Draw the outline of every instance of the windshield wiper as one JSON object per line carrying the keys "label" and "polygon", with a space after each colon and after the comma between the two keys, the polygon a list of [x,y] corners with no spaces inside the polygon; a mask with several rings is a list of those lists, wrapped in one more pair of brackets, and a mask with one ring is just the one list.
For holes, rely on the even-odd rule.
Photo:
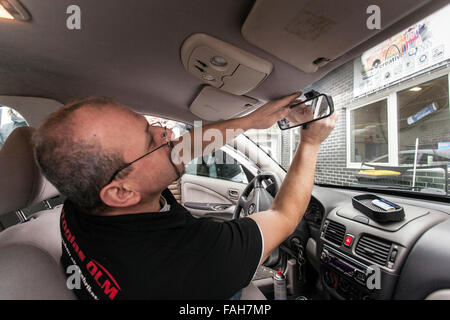
{"label": "windshield wiper", "polygon": [[414,189],[418,189],[420,192],[421,187],[402,186],[400,185],[395,186],[393,185],[380,185],[362,184],[354,184],[350,186],[359,187],[364,187],[374,189],[381,189],[400,190],[407,190],[414,191]]}
{"label": "windshield wiper", "polygon": [[427,190],[423,193],[428,193],[442,195],[446,195],[446,192],[443,190],[435,188],[429,188],[414,186],[415,187],[410,186],[392,185],[382,185],[360,184],[354,184],[350,186],[356,187],[360,187],[378,190],[404,190],[414,192],[424,192],[421,190]]}

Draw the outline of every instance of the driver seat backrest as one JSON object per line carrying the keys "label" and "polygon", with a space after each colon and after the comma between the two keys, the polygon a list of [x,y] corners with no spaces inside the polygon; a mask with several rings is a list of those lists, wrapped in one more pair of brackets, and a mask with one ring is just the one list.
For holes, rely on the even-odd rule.
{"label": "driver seat backrest", "polygon": [[[10,227],[0,233],[0,299],[75,299],[75,295],[66,287],[66,279],[60,263],[61,250],[61,238],[59,226],[59,218],[62,205],[36,214],[35,218],[23,223]],[[34,129],[30,127],[21,127],[14,130],[8,138],[0,151],[0,215],[27,207],[58,195],[58,191],[42,175],[34,159],[31,139]]]}

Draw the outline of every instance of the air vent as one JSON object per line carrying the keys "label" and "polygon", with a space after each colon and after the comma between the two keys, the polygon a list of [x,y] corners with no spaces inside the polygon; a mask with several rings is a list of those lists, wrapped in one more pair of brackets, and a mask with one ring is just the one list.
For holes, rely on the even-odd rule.
{"label": "air vent", "polygon": [[362,236],[357,245],[356,249],[356,253],[361,256],[380,265],[385,266],[390,252],[391,244],[385,241],[368,236],[364,235],[366,236]]}
{"label": "air vent", "polygon": [[329,241],[339,246],[342,244],[344,237],[346,229],[344,225],[338,223],[330,220],[325,221],[324,230],[324,238]]}

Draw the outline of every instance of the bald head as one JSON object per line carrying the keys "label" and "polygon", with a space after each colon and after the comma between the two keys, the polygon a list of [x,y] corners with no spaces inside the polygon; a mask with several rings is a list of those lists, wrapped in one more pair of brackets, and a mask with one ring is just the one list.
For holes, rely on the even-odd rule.
{"label": "bald head", "polygon": [[171,149],[166,140],[166,135],[172,133],[164,128],[150,125],[145,117],[111,100],[103,98],[88,98],[71,103],[50,115],[38,129],[34,137],[36,159],[48,180],[63,194],[80,207],[92,213],[109,214],[113,211],[146,210],[169,184],[179,177],[179,170],[171,161]]}
{"label": "bald head", "polygon": [[[92,97],[72,102],[53,113],[46,118],[33,137],[36,159],[47,179],[54,184],[59,191],[81,207],[90,211],[103,207],[98,194],[103,185],[108,181],[108,177],[119,167],[124,164],[123,154],[117,146],[110,143],[111,139],[105,139],[112,132],[114,124],[114,113],[132,112],[125,107],[109,99],[101,97]],[[125,175],[127,171],[121,174]]]}
{"label": "bald head", "polygon": [[45,137],[58,136],[66,132],[65,135],[70,134],[73,140],[77,140],[81,139],[85,140],[89,140],[96,137],[96,129],[104,117],[104,115],[113,110],[122,110],[122,112],[130,112],[127,108],[117,103],[110,99],[102,97],[92,97],[75,101],[68,104],[48,116],[41,125],[38,130],[41,137]]}

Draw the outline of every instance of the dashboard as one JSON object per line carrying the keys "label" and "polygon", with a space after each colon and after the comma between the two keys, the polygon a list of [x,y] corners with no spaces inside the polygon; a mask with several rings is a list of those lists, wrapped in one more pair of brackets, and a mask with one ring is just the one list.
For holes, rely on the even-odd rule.
{"label": "dashboard", "polygon": [[342,300],[389,299],[424,299],[435,291],[450,288],[450,276],[447,271],[450,264],[450,209],[447,203],[395,196],[379,195],[382,197],[401,206],[404,211],[404,218],[400,221],[385,223],[378,223],[352,205],[352,197],[366,193],[350,190],[315,186],[311,199],[304,216],[297,229],[285,244],[293,250],[293,239],[298,239],[308,251],[308,258],[318,273],[322,286],[331,298]]}

